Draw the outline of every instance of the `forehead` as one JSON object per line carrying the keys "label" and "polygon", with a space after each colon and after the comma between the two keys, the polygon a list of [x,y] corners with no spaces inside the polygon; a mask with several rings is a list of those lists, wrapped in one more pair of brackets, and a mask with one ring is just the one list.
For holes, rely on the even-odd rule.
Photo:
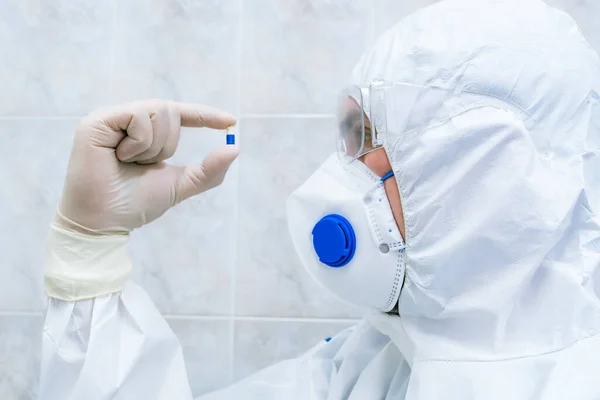
{"label": "forehead", "polygon": [[338,110],[339,113],[344,114],[354,111],[359,111],[361,110],[361,106],[360,106],[355,98],[351,96],[345,96],[340,102]]}
{"label": "forehead", "polygon": [[353,96],[347,96],[340,101],[338,108],[338,120],[341,124],[341,122],[357,121],[362,117],[364,121],[366,127],[370,122],[367,115],[364,112],[361,106]]}

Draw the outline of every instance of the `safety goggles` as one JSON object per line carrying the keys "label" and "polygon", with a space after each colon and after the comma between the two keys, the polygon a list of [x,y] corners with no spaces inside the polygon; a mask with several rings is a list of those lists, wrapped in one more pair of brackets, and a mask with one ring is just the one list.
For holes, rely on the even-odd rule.
{"label": "safety goggles", "polygon": [[338,100],[337,114],[339,129],[336,135],[337,152],[341,161],[347,164],[383,146],[390,134],[397,135],[420,129],[425,129],[433,124],[442,122],[467,109],[500,102],[506,105],[506,103],[492,97],[474,93],[453,91],[436,87],[427,87],[403,83],[389,82],[378,80],[364,86],[350,86],[342,91]]}

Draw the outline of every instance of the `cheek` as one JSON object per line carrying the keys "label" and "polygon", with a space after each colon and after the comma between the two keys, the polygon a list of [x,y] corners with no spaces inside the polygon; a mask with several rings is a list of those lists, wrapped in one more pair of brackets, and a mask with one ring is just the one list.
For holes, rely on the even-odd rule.
{"label": "cheek", "polygon": [[391,170],[391,166],[383,149],[379,149],[363,156],[361,160],[370,170],[376,174],[381,177],[387,173]]}
{"label": "cheek", "polygon": [[395,179],[392,178],[385,180],[384,185],[389,202],[397,225],[401,233],[402,238],[405,240],[405,222],[404,220],[402,206],[398,188]]}
{"label": "cheek", "polygon": [[[400,196],[397,184],[394,178],[385,180],[384,185],[389,202],[397,225],[401,233],[403,239],[405,239],[405,224]],[[391,170],[391,166],[384,150],[380,149],[373,152],[366,154],[362,160],[369,168],[372,171],[379,176],[383,176]]]}

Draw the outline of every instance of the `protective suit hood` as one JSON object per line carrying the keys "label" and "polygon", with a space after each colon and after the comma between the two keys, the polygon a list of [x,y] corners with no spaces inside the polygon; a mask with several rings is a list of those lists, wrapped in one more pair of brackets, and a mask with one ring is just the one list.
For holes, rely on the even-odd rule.
{"label": "protective suit hood", "polygon": [[[413,368],[409,392],[431,398],[433,388],[418,384],[430,380],[430,385],[449,388],[466,385],[457,398],[494,398],[490,374],[501,374],[536,382],[520,386],[510,398],[541,398],[540,392],[552,382],[553,368],[567,368],[547,355],[572,349],[600,333],[599,265],[600,261],[600,228],[597,214],[600,209],[600,114],[597,109],[600,73],[598,58],[569,16],[537,0],[515,1],[461,1],[444,1],[413,14],[385,33],[355,69],[355,83],[360,84],[379,79],[481,94],[487,101],[458,101],[448,105],[452,116],[444,120],[431,120],[427,129],[414,132],[389,132],[384,145],[396,177],[402,201],[406,232],[406,274],[399,300],[399,318],[377,313],[370,320],[394,340]],[[565,357],[581,373],[586,363],[584,353]],[[450,367],[448,363],[466,362],[470,367]],[[528,365],[522,369],[512,362],[522,360]],[[581,386],[582,395],[596,389]],[[598,342],[590,348],[600,352]]]}

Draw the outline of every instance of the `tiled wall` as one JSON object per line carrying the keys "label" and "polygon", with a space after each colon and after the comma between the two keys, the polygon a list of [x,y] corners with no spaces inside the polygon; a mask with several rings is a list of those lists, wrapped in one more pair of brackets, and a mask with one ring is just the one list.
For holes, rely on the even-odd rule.
{"label": "tiled wall", "polygon": [[[243,152],[222,187],[181,204],[158,221],[132,234],[132,252],[135,262],[135,279],[145,287],[182,341],[195,395],[227,384],[280,359],[293,356],[352,323],[361,313],[324,293],[304,273],[294,253],[286,228],[284,200],[333,150],[333,103],[338,90],[348,82],[352,67],[377,34],[408,13],[434,0],[74,0],[68,1],[0,0],[0,292],[0,399],[35,399],[44,305],[41,272],[46,231],[60,193],[74,128],[79,117],[100,105],[154,96],[222,107],[242,117],[238,136]],[[575,16],[593,46],[600,49],[600,5],[594,0],[550,0]],[[174,163],[198,161],[211,147],[224,142],[223,132],[184,131]]]}

